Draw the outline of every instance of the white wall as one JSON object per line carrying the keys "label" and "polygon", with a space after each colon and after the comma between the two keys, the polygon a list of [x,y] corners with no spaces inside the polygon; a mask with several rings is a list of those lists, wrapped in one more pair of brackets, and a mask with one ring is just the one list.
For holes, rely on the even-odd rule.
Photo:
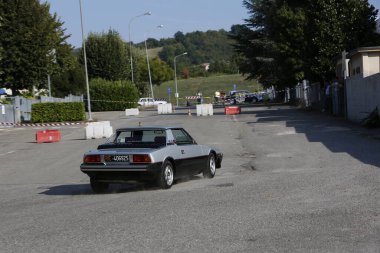
{"label": "white wall", "polygon": [[347,106],[347,116],[349,120],[357,122],[361,121],[364,118],[377,107],[380,111],[380,73],[372,75],[365,78],[361,78],[360,76],[348,78],[346,82]]}

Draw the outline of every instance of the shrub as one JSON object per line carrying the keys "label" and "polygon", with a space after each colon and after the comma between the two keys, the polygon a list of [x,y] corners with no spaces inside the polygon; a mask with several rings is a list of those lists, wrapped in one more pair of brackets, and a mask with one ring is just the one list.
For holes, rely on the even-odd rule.
{"label": "shrub", "polygon": [[91,111],[123,111],[128,108],[133,108],[137,107],[137,101],[139,97],[137,88],[134,84],[128,81],[109,81],[102,79],[92,79],[90,85]]}
{"label": "shrub", "polygon": [[85,110],[83,102],[72,102],[58,103],[54,103],[48,102],[50,103],[37,103],[32,105],[32,122],[35,123],[53,122],[74,121],[81,121],[85,120]]}
{"label": "shrub", "polygon": [[380,116],[378,112],[378,107],[376,107],[367,117],[362,120],[362,124],[367,127],[370,128],[379,128],[380,126]]}

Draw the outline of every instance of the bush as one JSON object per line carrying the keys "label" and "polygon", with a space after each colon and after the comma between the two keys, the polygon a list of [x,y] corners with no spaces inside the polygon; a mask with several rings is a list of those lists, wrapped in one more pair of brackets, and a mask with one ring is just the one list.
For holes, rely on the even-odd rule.
{"label": "bush", "polygon": [[85,120],[85,110],[83,102],[75,102],[55,103],[48,103],[37,103],[32,105],[32,122],[35,123],[53,122],[74,121],[81,121]]}
{"label": "bush", "polygon": [[135,85],[128,81],[109,81],[102,79],[92,79],[90,85],[91,111],[124,111],[125,109],[137,107],[137,103],[139,96],[138,91]]}
{"label": "bush", "polygon": [[378,108],[376,107],[367,117],[362,120],[362,124],[366,127],[371,128],[379,128],[380,126],[380,116],[378,112]]}

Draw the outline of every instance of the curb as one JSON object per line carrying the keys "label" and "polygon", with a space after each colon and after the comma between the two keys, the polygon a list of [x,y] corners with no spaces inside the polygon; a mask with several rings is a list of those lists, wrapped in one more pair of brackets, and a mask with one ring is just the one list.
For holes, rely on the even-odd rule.
{"label": "curb", "polygon": [[41,127],[60,126],[69,126],[86,124],[88,122],[71,122],[53,123],[16,123],[4,122],[0,122],[0,126],[4,126],[23,127]]}

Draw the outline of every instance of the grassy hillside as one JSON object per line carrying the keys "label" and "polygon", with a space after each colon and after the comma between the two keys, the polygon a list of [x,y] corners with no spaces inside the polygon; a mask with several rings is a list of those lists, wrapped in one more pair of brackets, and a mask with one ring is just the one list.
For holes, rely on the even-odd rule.
{"label": "grassy hillside", "polygon": [[150,59],[157,58],[159,53],[160,52],[162,51],[162,47],[156,47],[158,48],[154,48],[148,49],[148,52]]}
{"label": "grassy hillside", "polygon": [[[214,96],[215,91],[219,91],[223,90],[227,93],[228,91],[233,90],[234,84],[236,84],[236,90],[248,90],[253,92],[256,91],[261,90],[261,86],[255,81],[248,81],[244,79],[241,75],[236,74],[234,75],[221,75],[217,76],[203,77],[184,79],[178,79],[177,82],[178,90],[180,98],[180,104],[184,105],[187,100],[181,99],[187,96],[195,96],[198,91],[202,92],[203,96],[212,99]],[[154,86],[154,92],[155,98],[162,98],[169,99],[168,91],[167,91],[170,86],[171,90],[171,98],[170,100],[173,104],[175,101],[175,84],[173,80],[172,81],[166,82],[159,86]],[[205,99],[205,102],[209,102],[211,100]]]}

